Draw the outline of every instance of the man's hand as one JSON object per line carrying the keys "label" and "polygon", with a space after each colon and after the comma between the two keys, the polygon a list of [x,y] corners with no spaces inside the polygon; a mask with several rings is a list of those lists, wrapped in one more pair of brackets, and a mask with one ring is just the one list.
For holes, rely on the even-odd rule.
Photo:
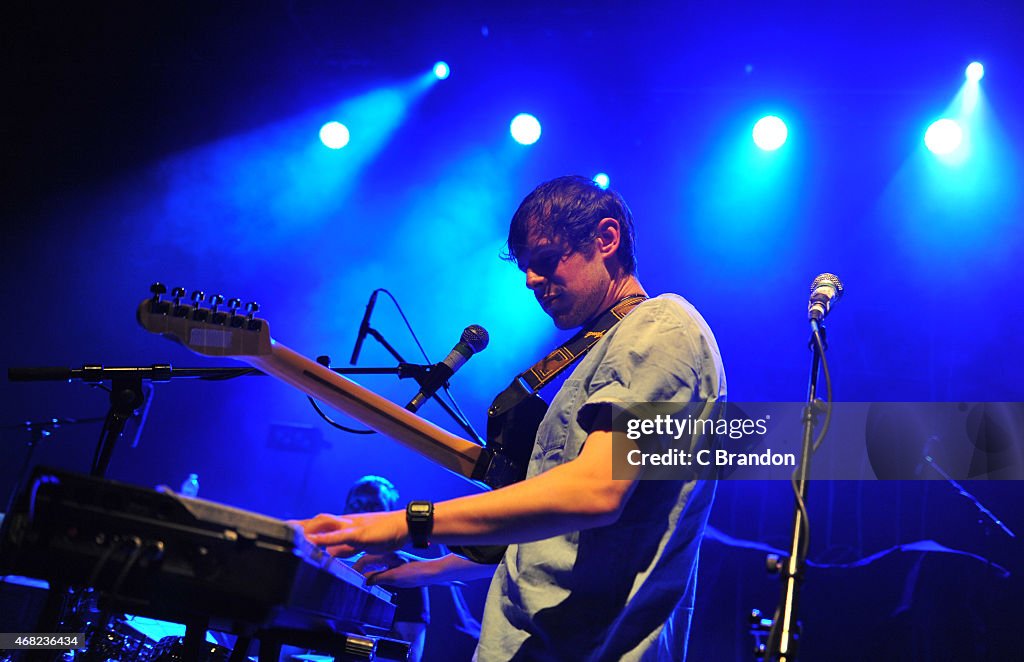
{"label": "man's hand", "polygon": [[353,568],[368,578],[372,576],[412,561],[421,561],[428,560],[407,553],[399,550],[382,554],[377,554],[369,553],[361,555],[353,564]]}
{"label": "man's hand", "polygon": [[433,578],[436,573],[436,561],[408,562],[389,569],[367,575],[367,584],[380,585],[395,588],[408,588],[425,586],[434,583]]}
{"label": "man's hand", "polygon": [[389,512],[343,515],[320,514],[310,519],[292,521],[302,528],[303,532],[312,543],[324,547],[333,556],[347,557],[363,551],[379,553],[387,552],[403,547],[407,543],[408,533],[404,511],[393,511]]}
{"label": "man's hand", "polygon": [[353,565],[354,569],[366,576],[367,583],[372,585],[381,584],[396,588],[405,588],[422,586],[429,583],[432,572],[430,566],[431,559],[423,559],[401,551],[397,551],[384,554],[366,554],[360,557]]}
{"label": "man's hand", "polygon": [[355,561],[354,568],[367,576],[367,582],[371,584],[379,584],[395,588],[407,588],[431,585],[458,583],[479,579],[490,578],[496,566],[478,564],[451,553],[438,558],[421,558],[403,551],[399,551],[382,555],[368,554]]}

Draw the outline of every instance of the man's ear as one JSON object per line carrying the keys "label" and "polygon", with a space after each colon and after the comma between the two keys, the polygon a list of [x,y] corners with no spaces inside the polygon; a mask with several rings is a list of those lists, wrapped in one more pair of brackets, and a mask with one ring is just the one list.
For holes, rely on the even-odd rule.
{"label": "man's ear", "polygon": [[607,259],[616,255],[620,245],[621,235],[621,227],[619,221],[613,218],[607,217],[602,219],[598,222],[597,229],[596,249],[603,259]]}

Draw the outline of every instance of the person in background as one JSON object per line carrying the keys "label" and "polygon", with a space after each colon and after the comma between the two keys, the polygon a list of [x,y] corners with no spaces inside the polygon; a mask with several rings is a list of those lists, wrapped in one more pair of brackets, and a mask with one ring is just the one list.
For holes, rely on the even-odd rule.
{"label": "person in background", "polygon": [[[393,588],[384,586],[394,593],[396,605],[395,619],[390,636],[410,643],[409,662],[420,662],[425,645],[427,627],[430,621],[429,594],[426,586],[414,588]],[[373,475],[366,475],[357,480],[350,488],[346,497],[344,513],[351,514],[389,511],[396,508],[399,501],[399,493],[393,484],[385,478]],[[400,561],[400,556],[395,555],[391,565]]]}

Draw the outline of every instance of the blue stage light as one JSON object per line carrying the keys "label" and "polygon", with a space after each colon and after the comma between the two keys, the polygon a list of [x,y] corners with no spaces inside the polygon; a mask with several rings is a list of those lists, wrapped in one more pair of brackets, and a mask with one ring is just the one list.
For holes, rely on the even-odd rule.
{"label": "blue stage light", "polygon": [[323,125],[320,130],[319,135],[322,142],[326,147],[337,150],[343,148],[349,143],[350,137],[350,133],[347,127],[339,122],[335,121],[331,121]]}
{"label": "blue stage light", "polygon": [[980,81],[984,75],[984,66],[979,62],[971,62],[966,69],[966,76],[969,81],[976,82]]}
{"label": "blue stage light", "polygon": [[924,140],[927,147],[932,153],[939,155],[950,154],[960,146],[963,136],[962,128],[957,122],[951,119],[945,118],[936,121],[929,126],[925,134]]}
{"label": "blue stage light", "polygon": [[523,145],[531,145],[537,142],[541,134],[541,126],[538,120],[532,115],[525,113],[521,113],[513,118],[510,125],[510,132],[514,140]]}
{"label": "blue stage light", "polygon": [[440,61],[435,64],[433,68],[433,72],[437,79],[444,80],[448,78],[450,74],[450,68],[448,64],[444,61]]}
{"label": "blue stage light", "polygon": [[788,135],[788,130],[786,125],[779,117],[773,116],[767,116],[760,119],[754,126],[752,134],[755,144],[761,149],[765,151],[773,151],[778,149],[786,142]]}
{"label": "blue stage light", "polygon": [[593,181],[597,184],[598,187],[604,190],[608,189],[610,183],[610,179],[607,174],[602,172],[597,174],[593,177]]}

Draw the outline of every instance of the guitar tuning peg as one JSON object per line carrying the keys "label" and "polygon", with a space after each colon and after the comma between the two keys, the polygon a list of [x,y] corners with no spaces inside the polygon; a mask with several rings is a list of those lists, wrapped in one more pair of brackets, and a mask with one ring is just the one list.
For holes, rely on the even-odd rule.
{"label": "guitar tuning peg", "polygon": [[180,287],[172,289],[173,300],[175,307],[180,306],[180,301],[186,294],[185,288]]}
{"label": "guitar tuning peg", "polygon": [[244,317],[238,314],[238,309],[241,307],[242,303],[241,299],[237,298],[233,298],[228,301],[228,306],[230,313],[229,323],[231,327],[240,328],[245,321]]}
{"label": "guitar tuning peg", "polygon": [[219,294],[211,296],[209,300],[211,305],[211,309],[212,313],[217,313],[219,305],[223,304],[225,299],[223,295]]}
{"label": "guitar tuning peg", "polygon": [[153,296],[149,305],[149,311],[153,314],[165,314],[169,311],[170,305],[161,301],[161,295],[166,293],[166,286],[159,282],[153,282],[149,289]]}
{"label": "guitar tuning peg", "polygon": [[246,304],[245,308],[248,313],[246,323],[246,328],[252,331],[258,331],[262,329],[262,321],[254,318],[255,314],[259,311],[260,307],[257,302],[250,302]]}
{"label": "guitar tuning peg", "polygon": [[207,319],[209,311],[201,306],[201,304],[205,297],[205,293],[200,290],[194,290],[191,295],[191,299],[193,303],[192,314],[192,319],[198,321],[204,321]]}

